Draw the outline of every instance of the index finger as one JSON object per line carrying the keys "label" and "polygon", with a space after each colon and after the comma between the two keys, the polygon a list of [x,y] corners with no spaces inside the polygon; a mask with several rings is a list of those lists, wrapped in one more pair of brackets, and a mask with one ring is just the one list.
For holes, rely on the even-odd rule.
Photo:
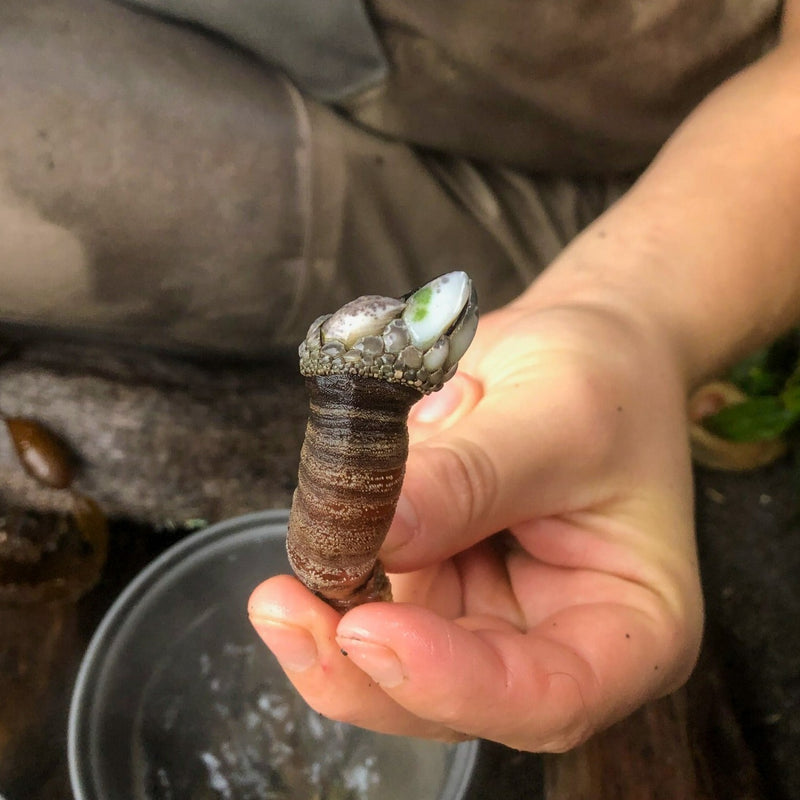
{"label": "index finger", "polygon": [[358,607],[340,621],[336,639],[351,661],[371,676],[394,701],[414,715],[452,730],[497,741],[528,751],[562,751],[576,745],[596,731],[625,716],[648,699],[666,693],[684,679],[685,654],[675,651],[676,634],[669,620],[649,615],[638,609],[610,603],[591,603],[563,610],[525,633],[464,618],[454,623],[418,606]]}

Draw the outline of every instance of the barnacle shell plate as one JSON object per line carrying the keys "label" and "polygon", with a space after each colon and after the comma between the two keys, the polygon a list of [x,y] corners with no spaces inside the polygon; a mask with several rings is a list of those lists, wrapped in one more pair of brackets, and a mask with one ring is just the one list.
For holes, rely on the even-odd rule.
{"label": "barnacle shell plate", "polygon": [[[478,323],[477,300],[473,289],[470,297],[470,301],[465,313],[461,315],[449,337],[449,351],[445,363],[446,369],[454,366],[462,357],[470,345],[476,332]],[[475,313],[470,313],[471,308],[475,308]]]}
{"label": "barnacle shell plate", "polygon": [[402,300],[375,295],[367,295],[348,302],[326,320],[321,326],[323,338],[327,340],[334,339],[339,341],[349,348],[360,338],[378,333],[404,310],[405,306]]}
{"label": "barnacle shell plate", "polygon": [[441,276],[426,284],[411,295],[402,314],[402,318],[405,323],[413,344],[419,349],[424,351],[431,347],[453,324],[467,305],[472,288],[471,279],[463,272],[453,272]]}
{"label": "barnacle shell plate", "polygon": [[333,314],[315,319],[299,349],[301,372],[306,375],[346,374],[367,376],[409,385],[424,393],[435,391],[455,373],[458,362],[473,338],[478,322],[477,299],[469,275],[459,271],[440,276],[400,300],[371,294],[351,301]]}

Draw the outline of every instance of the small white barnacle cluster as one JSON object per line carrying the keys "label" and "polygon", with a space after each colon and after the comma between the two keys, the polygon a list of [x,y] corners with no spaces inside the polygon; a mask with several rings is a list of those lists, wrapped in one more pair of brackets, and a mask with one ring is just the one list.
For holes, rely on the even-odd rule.
{"label": "small white barnacle cluster", "polygon": [[426,394],[438,389],[455,373],[460,359],[472,341],[478,322],[477,298],[470,278],[465,272],[457,271],[441,275],[403,298],[392,298],[375,295],[362,296],[346,304],[333,314],[321,316],[313,322],[299,348],[301,374],[306,376],[343,374],[376,378],[413,387]]}

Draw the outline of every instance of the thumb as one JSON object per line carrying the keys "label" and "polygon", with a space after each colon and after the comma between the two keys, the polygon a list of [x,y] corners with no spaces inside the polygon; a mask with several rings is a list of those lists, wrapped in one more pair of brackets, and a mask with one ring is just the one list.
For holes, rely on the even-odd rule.
{"label": "thumb", "polygon": [[409,437],[412,445],[422,441],[452,426],[475,408],[483,395],[483,385],[479,380],[466,372],[459,370],[440,390],[424,397],[412,406],[409,416]]}
{"label": "thumb", "polygon": [[584,470],[592,468],[591,447],[575,408],[557,402],[523,384],[508,384],[484,397],[467,413],[411,447],[400,502],[381,556],[388,570],[400,572],[418,569],[441,561],[500,530],[535,517],[564,512],[568,488],[571,502],[581,503],[579,479]]}

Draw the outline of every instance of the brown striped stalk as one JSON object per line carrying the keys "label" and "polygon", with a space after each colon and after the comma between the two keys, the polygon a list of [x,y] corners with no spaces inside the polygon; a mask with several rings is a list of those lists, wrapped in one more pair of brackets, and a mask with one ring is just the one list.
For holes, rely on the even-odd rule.
{"label": "brown striped stalk", "polygon": [[310,409],[288,529],[287,550],[292,568],[303,583],[340,612],[364,602],[391,600],[391,587],[377,555],[390,526],[401,490],[408,450],[407,416],[412,405],[427,392],[436,391],[456,371],[457,363],[472,338],[477,322],[477,306],[470,279],[463,273],[449,273],[402,299],[368,296],[349,303],[333,315],[316,320],[300,348],[301,370],[306,377]]}

